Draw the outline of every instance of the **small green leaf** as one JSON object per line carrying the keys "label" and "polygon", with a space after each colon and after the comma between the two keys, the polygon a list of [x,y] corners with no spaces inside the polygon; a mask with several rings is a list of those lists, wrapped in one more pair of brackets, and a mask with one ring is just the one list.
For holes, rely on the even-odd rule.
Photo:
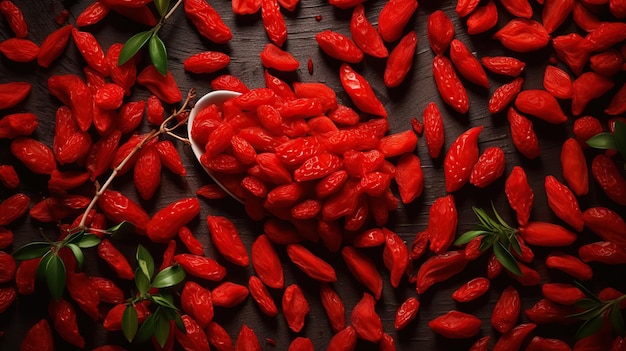
{"label": "small green leaf", "polygon": [[580,340],[594,334],[600,330],[604,322],[603,317],[600,315],[592,319],[585,321],[578,330],[575,336],[576,340]]}
{"label": "small green leaf", "polygon": [[516,236],[514,235],[513,234],[510,238],[510,247],[520,256],[522,256],[522,253],[521,246]]}
{"label": "small green leaf", "polygon": [[169,0],[154,0],[154,4],[158,12],[161,17],[165,16],[169,8],[170,2]]}
{"label": "small green leaf", "polygon": [[616,148],[623,158],[626,158],[626,124],[616,119],[614,126],[614,139]]}
{"label": "small green leaf", "polygon": [[597,304],[597,305],[586,310],[581,312],[566,316],[569,318],[575,318],[583,320],[590,320],[595,318],[604,314],[609,305],[605,304]]}
{"label": "small green leaf", "polygon": [[138,315],[135,307],[131,305],[127,305],[123,313],[121,326],[124,335],[129,342],[132,342],[137,332],[138,328]]}
{"label": "small green leaf", "polygon": [[170,331],[170,321],[162,314],[156,318],[154,330],[154,337],[161,347],[163,347],[167,341]]}
{"label": "small green leaf", "polygon": [[491,203],[492,207],[492,210],[496,219],[500,225],[508,229],[512,229],[501,217],[497,211],[493,202]]}
{"label": "small green leaf", "polygon": [[90,248],[98,245],[101,241],[101,240],[97,235],[91,234],[87,234],[82,237],[82,239],[78,242],[78,246],[81,248]]}
{"label": "small green leaf", "polygon": [[72,243],[76,243],[80,241],[84,235],[86,233],[82,230],[81,230],[76,233],[73,234],[67,239],[66,243],[68,244]]}
{"label": "small green leaf", "polygon": [[502,243],[498,241],[493,246],[493,250],[494,254],[500,263],[508,270],[512,273],[518,276],[523,275],[515,259],[510,252],[503,247]]}
{"label": "small green leaf", "polygon": [[135,283],[140,295],[145,295],[148,291],[150,288],[150,281],[146,276],[146,275],[142,273],[140,268],[137,268],[135,272]]}
{"label": "small green leaf", "polygon": [[471,230],[473,231],[468,231],[462,234],[455,240],[454,245],[462,245],[466,244],[474,239],[479,236],[488,234],[488,232],[481,230]]}
{"label": "small green leaf", "polygon": [[153,281],[152,286],[156,288],[161,288],[170,287],[175,285],[181,282],[185,279],[185,273],[180,265],[174,265],[166,268],[159,272]]}
{"label": "small green leaf", "polygon": [[626,331],[626,328],[622,314],[620,309],[620,305],[619,301],[614,301],[616,302],[612,303],[611,310],[609,313],[609,318],[613,327],[613,329],[616,333],[616,334],[623,337]]}
{"label": "small green leaf", "polygon": [[613,134],[609,132],[604,132],[597,134],[588,139],[586,143],[591,147],[598,149],[609,149],[613,150],[617,149],[615,139]]}
{"label": "small green leaf", "polygon": [[148,41],[152,35],[153,32],[151,31],[146,31],[140,32],[136,34],[129,38],[123,46],[120,52],[118,59],[118,66],[122,65],[132,58]]}
{"label": "small green leaf", "polygon": [[175,315],[175,319],[174,317],[175,324],[178,329],[185,334],[186,334],[186,328],[182,319],[180,315],[178,313],[176,314]]}
{"label": "small green leaf", "polygon": [[113,227],[107,229],[107,233],[111,234],[113,238],[122,238],[133,233],[135,229],[135,227],[131,222],[125,221],[123,221]]}
{"label": "small green leaf", "polygon": [[52,251],[48,251],[41,259],[38,266],[36,274],[36,279],[39,280],[45,280],[46,278],[46,268],[48,263],[52,256],[57,255]]}
{"label": "small green leaf", "polygon": [[483,252],[489,248],[492,247],[498,236],[491,234],[483,236],[483,237],[479,246],[479,252]]}
{"label": "small green leaf", "polygon": [[489,217],[483,209],[475,207],[472,208],[474,212],[483,226],[491,231],[496,231],[497,229],[495,225],[494,226],[494,221]]}
{"label": "small green leaf", "polygon": [[68,247],[72,252],[79,266],[79,268],[82,268],[84,261],[84,255],[80,247],[75,244],[67,244],[66,247]]}
{"label": "small green leaf", "polygon": [[596,307],[598,304],[598,302],[592,299],[588,298],[583,298],[575,303],[575,306],[580,309],[585,311],[592,308]]}
{"label": "small green leaf", "polygon": [[140,326],[135,336],[134,340],[140,343],[148,341],[154,334],[154,330],[155,314],[153,313],[148,316]]}
{"label": "small green leaf", "polygon": [[152,295],[152,300],[157,304],[171,310],[177,310],[176,306],[174,306],[172,302],[165,298],[159,295]]}
{"label": "small green leaf", "polygon": [[154,272],[154,262],[153,258],[150,253],[146,248],[141,245],[138,245],[136,254],[136,258],[143,274],[150,280],[152,279]]}
{"label": "small green leaf", "polygon": [[51,244],[47,242],[32,242],[23,246],[18,249],[13,253],[13,257],[18,260],[27,260],[36,258],[44,256],[46,253],[50,252]]}
{"label": "small green leaf", "polygon": [[149,41],[149,52],[151,60],[158,72],[164,76],[167,75],[167,65],[168,67],[167,52],[165,46],[163,42],[155,32],[151,37]]}
{"label": "small green leaf", "polygon": [[61,298],[65,289],[66,281],[66,272],[64,264],[61,258],[57,254],[53,254],[48,261],[45,269],[46,279],[47,285],[52,297],[58,300]]}
{"label": "small green leaf", "polygon": [[574,285],[580,289],[589,299],[591,299],[597,303],[603,302],[591,291],[591,290],[581,283],[575,280],[573,281]]}

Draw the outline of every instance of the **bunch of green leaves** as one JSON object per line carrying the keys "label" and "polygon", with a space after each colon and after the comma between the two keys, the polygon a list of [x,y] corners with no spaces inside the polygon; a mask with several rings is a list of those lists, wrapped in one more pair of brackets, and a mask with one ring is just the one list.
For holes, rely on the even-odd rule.
{"label": "bunch of green leaves", "polygon": [[168,70],[167,67],[168,66],[167,51],[164,43],[158,35],[159,31],[174,10],[180,5],[181,1],[178,1],[170,10],[170,0],[154,0],[154,4],[160,16],[160,20],[154,27],[149,30],[140,32],[129,38],[123,46],[118,59],[118,65],[122,65],[128,61],[140,50],[147,44],[150,58],[158,72],[165,76]]}
{"label": "bunch of green leaves", "polygon": [[520,244],[516,236],[518,230],[508,225],[500,216],[492,203],[492,209],[495,219],[491,218],[482,208],[472,207],[472,208],[480,222],[474,230],[468,231],[460,235],[455,241],[454,245],[464,245],[476,238],[482,237],[479,249],[482,253],[491,247],[495,256],[498,260],[507,270],[516,275],[521,276],[522,274],[516,259],[512,253],[512,250],[519,255],[522,254]]}
{"label": "bunch of green leaves", "polygon": [[599,133],[593,136],[587,140],[587,144],[592,148],[603,149],[617,150],[620,154],[622,158],[626,160],[626,124],[618,120],[614,121],[614,129],[613,133],[609,132],[605,132]]}
{"label": "bunch of green leaves", "polygon": [[[60,250],[67,247],[73,254],[79,267],[81,269],[85,258],[82,249],[90,248],[99,244],[101,240],[100,237],[85,230],[77,230],[79,231],[66,236],[62,239],[57,241],[53,241],[44,236],[47,241],[37,241],[29,243],[17,249],[13,255],[16,260],[27,260],[41,258],[37,271],[37,279],[46,281],[51,296],[56,299],[60,299],[65,291],[66,283],[66,269],[64,263],[59,255]],[[128,222],[121,222],[121,223],[103,232],[107,234],[113,235],[117,233],[125,232],[134,228],[132,224]]]}
{"label": "bunch of green leaves", "polygon": [[[162,348],[170,333],[171,321],[173,320],[177,328],[184,332],[185,327],[180,315],[180,310],[175,306],[173,296],[167,293],[167,289],[181,283],[185,278],[185,272],[179,264],[167,267],[155,274],[155,267],[153,258],[145,247],[139,244],[136,254],[138,265],[135,271],[135,283],[137,291],[132,293],[134,297],[128,301],[122,317],[122,332],[129,342],[142,342],[147,341],[153,336]],[[139,302],[146,300],[152,302],[157,308],[139,325],[138,315],[135,305]],[[154,288],[159,289],[157,293],[149,293]]]}
{"label": "bunch of green leaves", "polygon": [[602,300],[586,287],[578,282],[574,284],[585,293],[586,297],[574,305],[583,311],[567,316],[570,318],[576,318],[584,321],[578,329],[575,338],[579,340],[592,335],[600,330],[605,322],[605,318],[608,318],[614,332],[618,335],[623,337],[626,333],[626,327],[623,314],[620,307],[621,302],[626,298],[626,294],[615,299],[609,300]]}

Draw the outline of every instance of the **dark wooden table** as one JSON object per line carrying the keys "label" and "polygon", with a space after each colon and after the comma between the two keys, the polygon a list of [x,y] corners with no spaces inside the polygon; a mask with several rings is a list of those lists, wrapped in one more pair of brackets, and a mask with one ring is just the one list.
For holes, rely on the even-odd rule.
{"label": "dark wooden table", "polygon": [[[477,222],[471,206],[489,207],[491,200],[509,223],[515,223],[514,213],[508,206],[504,193],[504,179],[515,165],[521,165],[526,171],[535,195],[532,219],[561,223],[550,211],[543,186],[544,176],[553,175],[562,181],[559,157],[562,142],[572,134],[573,117],[561,125],[551,125],[533,118],[542,152],[537,160],[528,161],[513,146],[505,113],[491,115],[486,108],[491,91],[511,79],[490,74],[490,90],[466,82],[471,103],[469,113],[461,116],[445,105],[437,92],[431,69],[433,55],[426,36],[427,15],[438,9],[445,11],[455,24],[455,36],[466,44],[478,56],[512,55],[527,62],[524,89],[541,88],[543,70],[554,53],[550,47],[528,54],[518,54],[506,50],[491,37],[495,30],[469,38],[464,22],[454,12],[455,2],[420,1],[420,6],[406,28],[418,32],[418,44],[412,70],[403,84],[391,90],[383,85],[384,60],[368,57],[353,67],[368,80],[387,109],[392,133],[409,129],[411,118],[421,119],[425,105],[434,100],[444,115],[446,150],[459,134],[473,126],[485,126],[479,138],[480,150],[497,145],[505,151],[507,164],[504,176],[484,190],[467,185],[453,194],[459,213],[458,234],[471,229]],[[210,91],[210,81],[219,75],[229,73],[238,77],[250,87],[264,87],[264,72],[258,55],[268,41],[259,13],[247,16],[234,16],[229,0],[211,1],[235,35],[228,44],[218,45],[201,38],[179,9],[160,32],[168,49],[169,67],[183,93],[194,87],[200,96]],[[495,279],[489,292],[475,302],[456,304],[449,295],[468,279],[486,275],[486,255],[471,263],[462,274],[437,285],[419,297],[421,305],[417,318],[403,332],[393,330],[395,311],[406,298],[416,295],[414,285],[404,280],[398,289],[391,289],[388,273],[382,262],[382,248],[365,250],[376,261],[385,282],[383,294],[376,307],[386,331],[394,337],[398,350],[466,350],[478,337],[455,342],[435,335],[427,326],[428,321],[452,309],[474,314],[483,320],[480,336],[492,335],[492,342],[499,337],[489,322],[492,309],[502,290],[511,283],[519,289],[525,309],[541,298],[540,287],[523,288],[505,275]],[[349,35],[350,10],[336,9],[323,0],[304,0],[294,12],[283,11],[289,33],[285,48],[301,62],[300,70],[292,73],[271,72],[286,81],[323,82],[335,90],[341,102],[349,105],[350,101],[338,80],[339,62],[321,52],[313,38],[316,33],[329,29]],[[295,268],[282,247],[278,250],[284,265],[287,284],[301,284],[311,307],[303,332],[296,334],[289,330],[282,314],[274,318],[264,317],[250,298],[234,309],[216,309],[215,320],[227,328],[234,341],[243,323],[254,329],[266,350],[285,350],[295,336],[309,336],[318,350],[324,350],[332,333],[318,296],[318,285]],[[71,73],[81,75],[85,62],[71,42],[64,55],[46,70],[33,63],[15,63],[0,57],[0,82],[27,81],[34,85],[30,96],[18,106],[1,114],[30,110],[39,117],[39,125],[34,136],[48,145],[52,144],[55,111],[61,103],[47,92],[47,80],[51,75]],[[390,217],[388,226],[410,244],[418,232],[426,228],[429,207],[435,199],[445,195],[442,160],[429,157],[424,139],[420,139],[416,152],[421,159],[425,182],[423,195],[408,206],[401,205]],[[201,200],[201,214],[188,225],[205,246],[207,255],[216,258],[228,268],[227,279],[244,285],[253,270],[226,263],[211,244],[205,219],[208,214],[226,216],[234,222],[248,248],[262,229],[262,223],[248,220],[241,204],[231,199],[212,201]],[[194,195],[199,186],[212,182],[196,162],[188,146],[176,142],[188,173],[184,178],[163,171],[161,185],[152,201],[140,201],[129,175],[117,178],[111,186],[141,203],[151,215],[172,201]],[[0,316],[0,350],[16,350],[28,329],[47,314],[48,293],[42,285],[33,296],[19,296],[15,304]],[[64,8],[70,11],[70,24],[91,1],[15,0],[29,23],[29,39],[40,44],[48,33],[58,28],[53,17]],[[349,273],[339,254],[330,254],[320,246],[306,244],[337,269],[338,281],[334,285],[345,303],[347,320],[352,309],[365,290]],[[93,33],[105,49],[114,42],[124,42],[130,35],[145,29],[112,12],[100,23],[84,29]],[[47,177],[32,175],[9,153],[9,140],[0,140],[0,164],[13,163],[21,176],[22,185],[16,190],[30,195],[32,205],[47,196]],[[211,74],[190,74],[183,70],[182,61],[191,55],[208,49],[230,54],[231,62],[227,69]],[[78,311],[79,328],[89,349],[105,344],[117,344],[129,349],[145,349],[146,345],[132,345],[126,342],[121,332],[108,332]],[[9,252],[40,237],[40,230],[53,236],[58,232],[54,224],[41,224],[25,216],[10,226],[16,236]],[[624,268],[594,264],[595,277],[592,286],[597,290],[608,285],[625,290]],[[551,250],[536,247],[532,266],[540,272],[543,282],[572,282],[569,277],[544,267],[544,259]],[[608,200],[595,181],[590,180],[590,194],[579,199],[582,209],[603,204],[623,214],[625,209]],[[572,344],[575,326],[539,326],[532,335],[561,338]],[[93,251],[87,253],[86,272],[91,275],[115,276]],[[371,0],[365,3],[367,17],[375,24],[385,1]],[[562,250],[575,253],[579,244],[597,240],[594,234],[586,230],[580,233],[577,243]],[[607,99],[596,101],[584,112],[608,120],[601,112]],[[116,243],[133,263],[137,241]],[[149,92],[136,85],[129,100],[147,99]],[[141,240],[159,261],[164,247]],[[56,349],[69,350],[74,348],[56,336]],[[13,35],[2,20],[0,35],[3,40]],[[500,9],[500,27],[512,17]],[[16,192],[0,187],[0,200]],[[373,349],[374,345],[360,341],[356,349]],[[573,26],[567,24],[554,34],[569,33]],[[532,1],[536,18],[540,19],[541,7]],[[125,281],[119,284],[129,295],[131,286]],[[306,65],[310,58],[315,70],[309,75]],[[570,116],[569,102],[562,101],[563,110]],[[283,292],[273,291],[274,299],[279,302]],[[597,151],[585,150],[589,162]],[[265,343],[266,338],[275,339],[276,347]],[[150,127],[144,122],[139,130],[148,131]],[[523,313],[518,322],[528,322]],[[90,195],[92,188],[87,187],[84,194]],[[216,284],[204,283],[211,288]]]}

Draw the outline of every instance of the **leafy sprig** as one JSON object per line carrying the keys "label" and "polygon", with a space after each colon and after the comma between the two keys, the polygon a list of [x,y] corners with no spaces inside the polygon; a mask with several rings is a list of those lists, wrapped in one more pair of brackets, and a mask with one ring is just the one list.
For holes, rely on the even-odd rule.
{"label": "leafy sprig", "polygon": [[626,326],[620,304],[626,298],[626,294],[611,300],[602,300],[581,283],[575,281],[575,285],[584,292],[587,297],[577,302],[575,306],[583,311],[568,316],[568,318],[576,318],[584,321],[577,331],[575,338],[579,340],[592,335],[599,331],[607,318],[611,325],[613,330],[617,335],[624,336],[626,333]]}
{"label": "leafy sprig", "polygon": [[[65,265],[58,253],[64,248],[68,248],[72,253],[80,269],[84,262],[84,254],[82,250],[96,246],[100,243],[101,239],[98,235],[92,233],[88,230],[79,230],[66,236],[62,239],[57,241],[52,241],[46,238],[47,241],[38,241],[29,243],[17,249],[13,254],[14,258],[18,260],[25,260],[41,258],[37,270],[37,278],[45,281],[51,296],[57,300],[61,298],[65,290],[66,282],[66,270]],[[135,227],[128,222],[121,222],[121,223],[100,233],[112,235],[126,231]]]}
{"label": "leafy sprig", "polygon": [[626,124],[618,120],[614,122],[614,132],[605,132],[599,133],[593,136],[587,140],[587,144],[592,148],[609,150],[617,150],[626,161]]}
{"label": "leafy sprig", "polygon": [[160,16],[160,20],[154,27],[149,30],[140,32],[130,37],[123,46],[118,59],[118,65],[122,65],[128,61],[140,50],[147,44],[150,58],[157,71],[163,75],[167,74],[168,59],[167,58],[167,51],[164,43],[158,34],[165,21],[169,18],[182,2],[182,0],[179,0],[170,10],[170,0],[154,0],[154,4]]}
{"label": "leafy sprig", "polygon": [[[178,309],[175,305],[172,295],[164,291],[153,292],[153,289],[164,289],[172,287],[182,282],[185,278],[185,273],[180,265],[174,265],[166,268],[155,274],[155,267],[153,258],[145,247],[139,244],[136,254],[138,266],[135,270],[135,280],[136,290],[135,297],[128,300],[122,318],[122,332],[129,342],[143,342],[149,340],[153,336],[162,348],[170,333],[171,324],[173,320],[178,329],[185,332],[185,327]],[[139,319],[135,304],[147,300],[156,305],[156,309],[139,326]]]}
{"label": "leafy sprig", "polygon": [[512,251],[520,255],[522,254],[520,244],[516,236],[518,231],[506,223],[498,213],[492,202],[492,209],[495,219],[491,218],[483,209],[476,207],[471,207],[480,222],[474,230],[468,231],[460,235],[455,241],[454,245],[464,245],[476,238],[482,237],[479,249],[482,253],[491,247],[495,256],[498,260],[507,270],[516,275],[521,276],[521,271]]}

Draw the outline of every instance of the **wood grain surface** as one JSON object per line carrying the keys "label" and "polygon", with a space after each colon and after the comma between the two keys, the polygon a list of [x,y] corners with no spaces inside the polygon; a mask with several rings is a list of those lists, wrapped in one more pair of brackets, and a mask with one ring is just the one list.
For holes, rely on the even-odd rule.
{"label": "wood grain surface", "polygon": [[[444,117],[446,150],[459,134],[473,126],[485,126],[478,141],[481,151],[490,146],[499,146],[505,151],[507,165],[504,176],[484,190],[468,184],[454,194],[459,214],[458,234],[471,229],[477,223],[471,206],[490,207],[491,201],[509,223],[515,223],[515,217],[504,196],[504,180],[515,164],[524,167],[535,194],[532,219],[563,224],[549,210],[543,185],[547,174],[563,180],[559,158],[562,142],[572,134],[573,117],[561,125],[552,125],[532,118],[542,149],[540,158],[531,161],[524,158],[513,146],[505,113],[491,115],[487,110],[487,102],[493,90],[510,79],[489,73],[490,90],[465,82],[470,100],[469,114],[459,115],[445,105],[437,92],[431,68],[433,56],[426,34],[427,16],[439,8],[454,21],[455,35],[478,56],[512,55],[526,61],[524,89],[541,88],[544,68],[555,54],[550,47],[526,55],[507,51],[491,37],[495,30],[476,36],[467,36],[465,23],[454,11],[455,1],[420,0],[418,9],[404,31],[415,30],[418,36],[418,44],[412,68],[403,84],[391,90],[383,85],[384,60],[367,57],[353,67],[369,81],[388,112],[391,133],[407,130],[413,117],[421,121],[424,108],[433,100],[440,108]],[[414,285],[404,280],[396,290],[389,285],[389,275],[382,262],[382,248],[364,250],[374,259],[385,281],[382,297],[376,306],[386,332],[393,336],[398,350],[465,350],[481,336],[492,335],[492,343],[500,336],[490,325],[491,311],[502,290],[511,284],[520,290],[524,310],[541,298],[541,287],[522,287],[504,274],[494,280],[489,293],[474,302],[460,304],[451,299],[451,293],[469,279],[486,275],[487,254],[469,264],[462,274],[438,284],[419,297],[421,305],[417,318],[403,331],[394,331],[393,325],[396,309],[407,298],[416,294]],[[258,55],[268,41],[260,15],[235,16],[228,0],[211,0],[234,35],[230,43],[218,45],[201,38],[180,8],[159,32],[168,49],[169,67],[184,94],[194,87],[199,96],[211,91],[210,81],[219,75],[227,73],[237,76],[250,87],[264,87],[263,69]],[[323,82],[336,91],[341,103],[351,104],[338,79],[339,62],[322,53],[314,39],[316,33],[328,29],[349,35],[350,10],[338,10],[323,0],[302,0],[294,12],[283,11],[289,33],[285,48],[301,62],[300,70],[291,73],[271,72],[286,81]],[[333,333],[320,303],[318,284],[302,274],[289,260],[283,248],[277,249],[284,264],[286,284],[298,283],[312,306],[303,331],[296,334],[289,330],[282,314],[274,318],[264,317],[250,297],[235,309],[216,309],[215,320],[225,327],[234,341],[243,323],[255,330],[265,350],[286,350],[291,340],[299,335],[311,338],[317,350],[324,350]],[[81,75],[85,62],[72,42],[62,56],[45,70],[34,63],[15,63],[0,57],[0,82],[29,81],[34,87],[25,102],[1,114],[28,111],[38,115],[39,125],[34,136],[48,145],[52,145],[55,112],[61,103],[47,91],[47,79],[54,75],[71,73]],[[446,195],[443,172],[443,157],[432,159],[428,154],[425,141],[420,137],[416,153],[421,159],[425,182],[423,195],[409,205],[401,205],[389,218],[388,228],[396,232],[410,245],[416,234],[426,228],[430,206],[436,198]],[[262,231],[262,223],[248,220],[241,204],[231,199],[208,201],[201,199],[201,214],[188,225],[205,247],[205,253],[223,263],[228,269],[227,280],[246,285],[253,267],[240,268],[225,262],[210,242],[205,218],[208,214],[225,216],[234,222],[247,248]],[[138,201],[151,214],[174,200],[192,196],[200,186],[212,182],[197,163],[189,147],[175,141],[188,173],[187,177],[180,177],[163,170],[161,178],[162,183],[152,201],[141,201],[134,188],[131,174],[115,178],[111,187]],[[17,350],[26,332],[34,323],[47,316],[48,295],[44,286],[38,286],[35,296],[19,296],[14,305],[0,316],[0,350]],[[92,1],[13,0],[22,10],[29,26],[28,38],[39,44],[49,33],[58,28],[53,16],[65,8],[70,11],[70,24]],[[427,326],[428,321],[452,309],[457,309],[478,316],[483,322],[479,336],[465,340],[448,340],[434,334]],[[334,266],[339,280],[333,285],[345,303],[347,321],[353,307],[366,290],[349,273],[339,254],[328,253],[321,245],[306,243],[307,247]],[[9,152],[9,139],[0,141],[0,164],[14,164],[23,182],[16,191],[0,187],[0,200],[17,191],[26,193],[34,204],[49,195],[46,176],[31,175]],[[136,24],[115,13],[110,13],[102,22],[84,29],[94,34],[105,49],[146,28]],[[126,342],[121,332],[108,332],[78,311],[79,328],[87,343],[86,350],[105,344],[116,344],[130,350],[150,349],[151,345],[134,345]],[[213,74],[191,74],[184,71],[182,61],[193,54],[209,50],[224,52],[232,57],[228,68]],[[57,225],[40,223],[24,216],[10,226],[16,236],[9,252],[31,241],[40,239],[41,231],[52,237],[58,234]],[[625,267],[594,264],[595,277],[591,285],[595,291],[610,285],[626,292]],[[607,199],[595,181],[590,180],[590,194],[580,198],[581,209],[602,204],[624,215],[625,209]],[[532,265],[542,275],[542,282],[572,282],[568,276],[546,268],[544,261],[550,249],[534,248],[536,257]],[[539,326],[532,335],[561,338],[573,345],[573,335],[579,326],[575,325]],[[158,262],[165,247],[147,242],[145,237],[116,243],[134,266],[134,253],[138,242],[149,247]],[[113,278],[114,274],[92,249],[87,251],[86,273]],[[370,0],[365,3],[366,16],[375,25],[384,0]],[[599,240],[591,231],[583,230],[576,244],[561,250],[575,254],[579,244]],[[597,99],[584,112],[608,120],[601,112],[609,100]],[[149,92],[142,87],[136,85],[127,101],[148,98]],[[1,41],[13,35],[3,19],[0,24]],[[56,350],[74,350],[71,346],[55,335]],[[357,350],[375,350],[375,345],[359,340]],[[500,7],[499,27],[512,18]],[[79,189],[82,194],[91,196],[95,188],[90,184]],[[568,22],[555,35],[568,33],[575,28]],[[132,285],[117,279],[128,297]],[[532,0],[536,19],[540,19],[541,7]],[[313,74],[309,74],[306,64],[310,58],[314,64]],[[271,291],[275,301],[280,302],[282,291]],[[570,116],[569,101],[562,101],[563,110]],[[585,150],[589,162],[598,151]],[[151,127],[145,121],[139,129],[147,132]],[[265,343],[266,338],[275,339],[276,347]],[[147,51],[139,67],[147,65]],[[203,282],[206,287],[213,288],[216,284]],[[523,313],[518,322],[528,322]]]}

